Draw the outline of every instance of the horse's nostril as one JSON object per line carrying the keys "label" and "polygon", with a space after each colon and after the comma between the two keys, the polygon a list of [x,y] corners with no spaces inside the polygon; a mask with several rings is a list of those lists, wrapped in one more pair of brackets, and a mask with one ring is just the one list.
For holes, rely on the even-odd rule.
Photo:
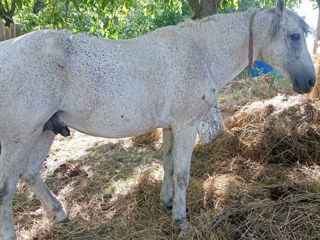
{"label": "horse's nostril", "polygon": [[315,86],[315,84],[316,80],[314,79],[309,79],[308,82],[308,86],[311,88]]}

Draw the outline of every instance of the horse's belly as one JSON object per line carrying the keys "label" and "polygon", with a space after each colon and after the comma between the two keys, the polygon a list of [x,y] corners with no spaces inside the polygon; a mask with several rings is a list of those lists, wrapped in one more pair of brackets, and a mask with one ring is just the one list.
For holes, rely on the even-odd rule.
{"label": "horse's belly", "polygon": [[117,67],[114,74],[108,74],[96,72],[90,72],[90,74],[85,71],[75,72],[70,73],[69,79],[72,83],[70,88],[66,91],[65,98],[61,105],[61,118],[65,121],[67,125],[78,130],[91,135],[106,137],[124,137],[140,135],[155,128],[169,126],[170,120],[170,110],[171,102],[170,93],[166,90],[171,88],[170,84],[161,77],[156,75],[152,77],[145,73],[138,74],[129,68],[124,66]]}
{"label": "horse's belly", "polygon": [[101,109],[81,111],[67,111],[59,113],[59,117],[70,127],[87,134],[95,136],[111,138],[117,138],[141,135],[153,129],[161,127],[169,127],[169,114],[163,114],[163,112],[159,112],[155,113],[154,109],[144,109],[140,107],[128,107],[126,108],[110,109],[110,112],[106,109],[102,110]]}

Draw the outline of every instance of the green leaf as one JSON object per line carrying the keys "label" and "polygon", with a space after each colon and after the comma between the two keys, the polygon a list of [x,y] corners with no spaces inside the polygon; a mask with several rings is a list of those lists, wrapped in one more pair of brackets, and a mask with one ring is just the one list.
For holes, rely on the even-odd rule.
{"label": "green leaf", "polygon": [[107,0],[101,0],[101,9],[104,10],[105,10],[107,4]]}
{"label": "green leaf", "polygon": [[79,9],[79,0],[72,0],[73,5],[75,6],[78,11]]}
{"label": "green leaf", "polygon": [[23,8],[22,7],[22,0],[16,0],[16,4],[19,9]]}
{"label": "green leaf", "polygon": [[239,1],[237,0],[233,0],[233,4],[236,10],[237,9],[239,8]]}

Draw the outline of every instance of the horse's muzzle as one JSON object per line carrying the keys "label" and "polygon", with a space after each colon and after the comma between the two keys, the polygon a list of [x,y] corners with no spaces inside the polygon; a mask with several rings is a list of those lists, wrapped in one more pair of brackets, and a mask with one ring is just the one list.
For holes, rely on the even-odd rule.
{"label": "horse's muzzle", "polygon": [[293,82],[293,90],[297,93],[301,94],[310,93],[315,85],[316,81],[316,77],[314,76],[305,76],[307,77],[299,78],[295,78]]}

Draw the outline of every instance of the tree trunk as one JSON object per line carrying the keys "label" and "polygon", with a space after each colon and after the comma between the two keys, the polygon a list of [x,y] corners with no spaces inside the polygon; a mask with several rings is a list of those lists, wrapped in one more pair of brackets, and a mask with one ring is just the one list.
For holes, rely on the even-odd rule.
{"label": "tree trunk", "polygon": [[[198,128],[199,139],[202,144],[206,144],[213,140],[224,128],[224,126],[220,111],[216,103],[212,108],[208,114],[203,120],[200,125],[199,130]],[[201,2],[198,0],[189,0],[189,5],[194,13],[194,19],[202,18],[208,16],[212,15],[217,13],[220,6],[221,0],[201,0]]]}
{"label": "tree trunk", "polygon": [[192,10],[194,14],[194,17],[192,18],[196,19],[206,17],[217,13],[220,6],[221,0],[201,0],[199,3],[199,0],[189,0],[189,5]]}

